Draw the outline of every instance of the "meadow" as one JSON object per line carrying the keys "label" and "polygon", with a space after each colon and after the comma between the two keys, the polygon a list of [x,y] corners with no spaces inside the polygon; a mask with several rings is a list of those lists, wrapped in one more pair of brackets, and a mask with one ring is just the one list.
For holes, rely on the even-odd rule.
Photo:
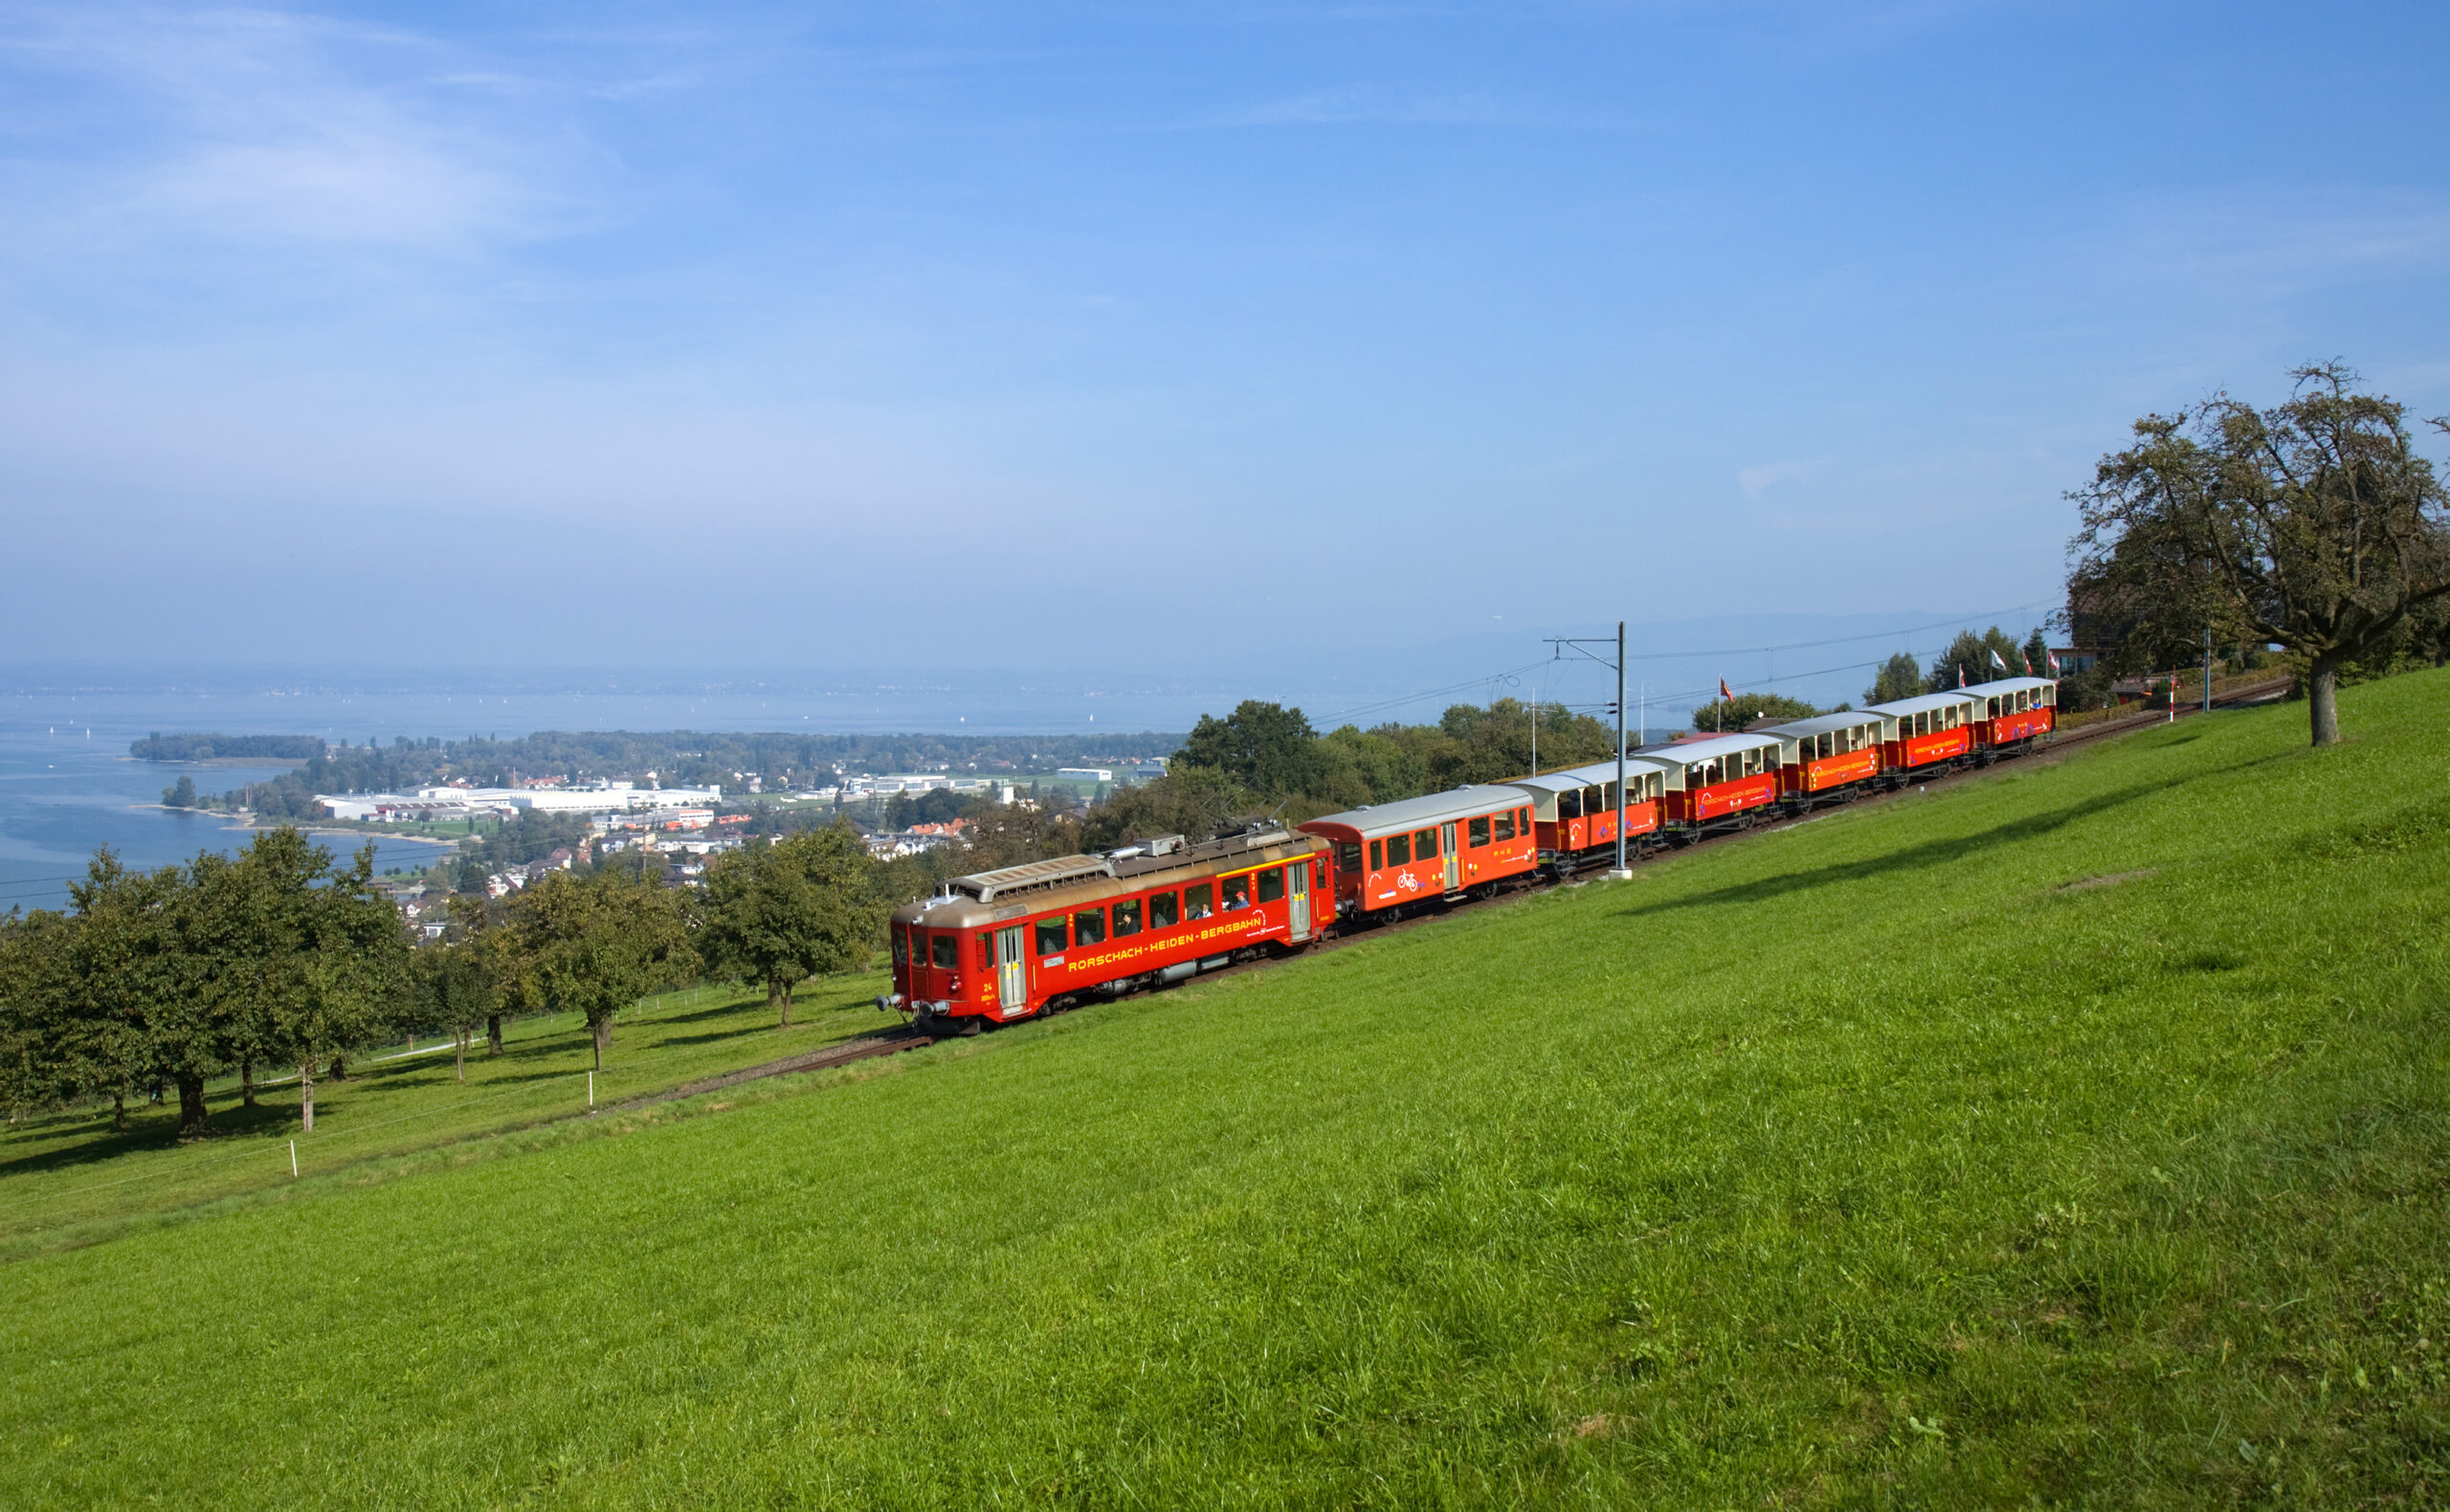
{"label": "meadow", "polygon": [[0,1501],[411,1505],[2018,1505],[2437,1504],[2450,1494],[2450,670],[2344,693],[2348,745],[2307,750],[2302,704],[2216,714],[1999,767],[1980,777],[1281,965],[809,1078],[501,1138],[462,1165],[446,1145],[374,1180],[306,1182],[8,1266]]}

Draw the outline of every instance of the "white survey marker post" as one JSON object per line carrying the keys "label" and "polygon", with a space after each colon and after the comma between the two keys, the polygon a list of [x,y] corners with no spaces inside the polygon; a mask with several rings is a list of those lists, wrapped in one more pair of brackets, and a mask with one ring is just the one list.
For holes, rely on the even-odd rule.
{"label": "white survey marker post", "polygon": [[292,1159],[294,1180],[298,1177],[299,1171],[296,1149],[296,1143],[293,1139],[290,1143],[290,1151]]}
{"label": "white survey marker post", "polygon": [[591,1108],[595,1104],[594,1082],[594,1074],[591,1070],[588,1075],[588,1105]]}

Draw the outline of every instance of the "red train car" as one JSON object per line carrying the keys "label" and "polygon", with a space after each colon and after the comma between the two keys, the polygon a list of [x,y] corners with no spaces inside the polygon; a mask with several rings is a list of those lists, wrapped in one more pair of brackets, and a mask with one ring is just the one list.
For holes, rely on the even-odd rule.
{"label": "red train car", "polygon": [[1882,763],[1890,786],[1901,786],[1916,772],[1951,769],[1967,763],[1973,751],[1976,701],[1960,689],[1868,706],[1865,712],[1882,716],[1887,722],[1882,737]]}
{"label": "red train car", "polygon": [[1062,857],[953,878],[945,893],[897,908],[889,923],[895,991],[879,999],[880,1009],[907,1009],[930,1034],[974,1034],[983,1026],[1073,1006],[1086,994],[1111,995],[1185,979],[1267,948],[1299,947],[1315,939],[1332,920],[1322,904],[1330,895],[1327,843],[1273,826],[1195,844],[1171,835],[1096,856]]}
{"label": "red train car", "polygon": [[1847,801],[1872,789],[1882,770],[1882,739],[1887,723],[1882,716],[1865,711],[1837,713],[1763,727],[1758,732],[1780,740],[1779,790],[1781,805],[1797,813],[1826,804]]}
{"label": "red train car", "polygon": [[1628,754],[1624,770],[1625,797],[1621,805],[1616,798],[1617,767],[1614,760],[1509,782],[1529,796],[1539,862],[1556,871],[1570,871],[1587,862],[1613,857],[1620,825],[1630,856],[1654,844],[1664,819],[1666,784],[1672,767],[1665,764]]}
{"label": "red train car", "polygon": [[1642,747],[1638,755],[1668,769],[1663,793],[1663,828],[1685,838],[1706,831],[1753,823],[1752,812],[1777,801],[1780,741],[1769,735],[1733,734]]}
{"label": "red train car", "polygon": [[1973,726],[1974,745],[1980,759],[2000,759],[2029,751],[2035,739],[2055,729],[2056,681],[2038,678],[2011,678],[1978,684],[1960,691],[1977,701]]}
{"label": "red train car", "polygon": [[1531,872],[1539,863],[1528,795],[1513,787],[1476,785],[1394,803],[1330,814],[1300,824],[1299,830],[1333,846],[1336,917],[1357,921],[1392,913],[1414,902],[1456,896]]}

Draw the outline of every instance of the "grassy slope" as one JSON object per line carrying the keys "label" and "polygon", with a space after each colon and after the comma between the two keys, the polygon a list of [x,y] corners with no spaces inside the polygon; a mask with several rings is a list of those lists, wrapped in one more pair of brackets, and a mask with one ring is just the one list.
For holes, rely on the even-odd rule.
{"label": "grassy slope", "polygon": [[[242,1108],[234,1077],[210,1085],[208,1101],[221,1137],[200,1145],[178,1144],[176,1104],[131,1106],[129,1130],[113,1134],[108,1109],[81,1109],[26,1120],[0,1132],[0,1260],[100,1239],[267,1197],[292,1201],[301,1190],[375,1180],[442,1158],[461,1162],[499,1151],[465,1142],[525,1130],[585,1110],[592,1042],[577,1014],[548,1014],[509,1023],[502,1055],[489,1058],[479,1041],[459,1081],[448,1050],[407,1057],[399,1045],[355,1060],[347,1080],[318,1082],[318,1129],[301,1137],[295,1077],[264,1085],[255,1110]],[[782,1029],[761,994],[717,986],[660,995],[620,1016],[610,1059],[594,1079],[599,1103],[612,1103],[731,1070],[790,1056],[880,1028],[872,998],[888,984],[881,975],[866,974],[810,984],[798,992],[792,1028]],[[290,1145],[295,1139],[303,1186],[292,1187]]]}
{"label": "grassy slope", "polygon": [[2098,1501],[2117,1505],[2444,1495],[2450,1080],[2450,794],[2442,784],[2450,673],[2351,689],[2349,748],[2304,751],[2302,707],[2222,715],[1726,848],[1278,968],[892,1059],[833,1087],[619,1135],[621,1120],[527,1154],[197,1222],[9,1268],[0,1500],[658,1502],[1603,1503]]}

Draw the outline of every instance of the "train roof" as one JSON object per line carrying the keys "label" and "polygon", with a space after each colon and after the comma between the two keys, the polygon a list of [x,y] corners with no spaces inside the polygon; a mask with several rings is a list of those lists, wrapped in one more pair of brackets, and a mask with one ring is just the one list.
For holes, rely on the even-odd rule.
{"label": "train roof", "polygon": [[1939,693],[1869,705],[1868,711],[1894,718],[1972,701],[1978,697],[1970,689],[1954,689]]}
{"label": "train roof", "polygon": [[1996,679],[1971,685],[1957,691],[1969,697],[1981,698],[1996,697],[2016,691],[2054,686],[2054,679],[2033,677],[2022,677]]}
{"label": "train roof", "polygon": [[1170,873],[1189,880],[1314,852],[1324,842],[1268,823],[1241,833],[1194,843],[1171,835],[1139,843],[1099,856],[1078,856],[1027,863],[950,878],[946,892],[903,904],[892,913],[894,923],[938,928],[976,927],[1168,884]]}
{"label": "train roof", "polygon": [[1765,726],[1751,733],[1768,734],[1787,738],[1812,736],[1881,722],[1885,716],[1871,709],[1844,711]]}
{"label": "train roof", "polygon": [[1684,766],[1779,743],[1776,736],[1749,733],[1730,733],[1699,740],[1640,747],[1636,754],[1668,765]]}
{"label": "train roof", "polygon": [[1451,790],[1377,806],[1368,807],[1319,816],[1299,827],[1307,832],[1315,825],[1333,825],[1356,831],[1365,839],[1456,819],[1474,817],[1521,803],[1522,793],[1511,786],[1467,785]]}
{"label": "train roof", "polygon": [[[1601,785],[1615,780],[1616,764],[1613,758],[1598,762],[1522,779],[1511,779],[1504,785],[1533,790],[1553,792]],[[1628,772],[1637,769],[1659,769],[1675,765],[1656,757],[1647,757],[1629,751],[1624,759]]]}

